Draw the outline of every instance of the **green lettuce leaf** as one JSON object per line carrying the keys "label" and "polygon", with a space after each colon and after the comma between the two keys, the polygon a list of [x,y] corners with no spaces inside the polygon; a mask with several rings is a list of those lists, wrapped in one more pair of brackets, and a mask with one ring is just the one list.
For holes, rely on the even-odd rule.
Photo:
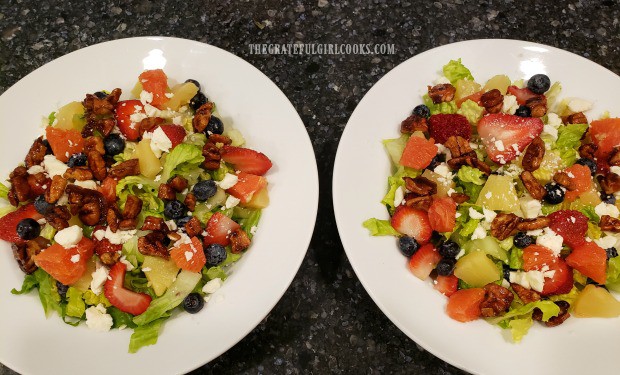
{"label": "green lettuce leaf", "polygon": [[471,219],[462,225],[460,232],[461,236],[469,238],[473,233],[477,227],[480,222],[480,220],[476,219]]}
{"label": "green lettuce leaf", "polygon": [[113,328],[118,328],[124,326],[129,328],[133,328],[137,327],[133,321],[133,315],[124,312],[112,306],[112,307],[107,308],[107,313],[112,316],[113,320]]}
{"label": "green lettuce leaf", "polygon": [[137,144],[138,143],[134,142],[126,141],[126,144],[124,150],[120,153],[114,156],[113,157],[114,161],[118,162],[122,162],[135,158],[135,151]]}
{"label": "green lettuce leaf", "polygon": [[49,317],[52,312],[55,311],[62,317],[62,310],[60,304],[61,298],[57,291],[56,282],[52,277],[39,267],[33,274],[37,281],[38,285],[39,298],[40,298],[46,317]]}
{"label": "green lettuce leaf", "polygon": [[129,353],[135,353],[141,348],[145,346],[153,345],[157,343],[159,333],[162,326],[167,317],[157,319],[149,323],[135,328],[131,336],[129,346]]}
{"label": "green lettuce leaf", "polygon": [[542,310],[542,321],[547,321],[551,318],[558,315],[561,309],[552,301],[538,301],[522,305],[513,303],[514,305],[507,313],[502,316],[487,319],[488,322],[492,324],[496,324],[504,328],[510,328],[513,340],[518,343],[528,331],[532,324],[532,313],[535,308]]}
{"label": "green lettuce leaf", "polygon": [[443,73],[446,78],[453,84],[460,79],[464,79],[473,81],[474,77],[471,74],[470,70],[463,65],[460,58],[457,60],[450,60],[450,62],[443,67]]}
{"label": "green lettuce leaf", "polygon": [[558,138],[553,147],[560,152],[560,156],[565,165],[568,166],[574,164],[578,156],[576,149],[579,147],[581,138],[588,127],[588,124],[568,124],[570,125],[561,126],[558,130]]}
{"label": "green lettuce leaf", "polygon": [[400,166],[395,174],[389,177],[388,178],[388,193],[386,194],[381,202],[382,203],[387,206],[390,213],[393,213],[394,209],[395,209],[394,202],[396,190],[400,187],[404,187],[405,183],[402,177],[409,177],[414,178],[420,175],[420,171],[411,168]]}
{"label": "green lettuce leaf", "polygon": [[523,267],[523,250],[519,248],[515,247],[514,247],[510,250],[509,257],[509,262],[508,264],[511,269],[522,269]]}
{"label": "green lettuce leaf", "polygon": [[533,324],[533,320],[530,314],[522,318],[516,318],[509,321],[508,326],[510,328],[512,337],[514,342],[520,342],[525,335],[526,335]]}
{"label": "green lettuce leaf", "polygon": [[261,209],[251,210],[250,216],[239,221],[242,228],[247,234],[250,239],[253,237],[253,228],[257,227],[261,217],[262,211]]}
{"label": "green lettuce leaf", "polygon": [[0,183],[0,198],[8,199],[7,198],[9,190],[9,188],[5,185],[2,183]]}
{"label": "green lettuce leaf", "polygon": [[469,99],[462,103],[460,108],[458,109],[456,113],[465,116],[471,125],[476,125],[481,118],[484,111],[484,108],[479,105],[475,102]]}
{"label": "green lettuce leaf", "polygon": [[53,126],[52,125],[56,119],[56,113],[57,112],[53,111],[48,115],[48,125],[51,126]]}
{"label": "green lettuce leaf", "polygon": [[587,223],[588,227],[588,229],[586,234],[589,238],[594,239],[600,239],[602,235],[602,231],[599,226],[595,223],[591,221]]}
{"label": "green lettuce leaf", "polygon": [[99,304],[103,304],[106,308],[110,308],[111,304],[107,299],[103,293],[98,294],[100,295],[96,295],[93,291],[89,289],[83,293],[82,298],[87,305],[90,306],[96,306]]}
{"label": "green lettuce leaf", "polygon": [[161,175],[161,181],[168,181],[169,178],[179,174],[184,175],[188,173],[188,171],[196,169],[204,160],[201,148],[195,145],[183,143],[178,145],[166,156]]}
{"label": "green lettuce leaf", "polygon": [[599,224],[600,218],[596,213],[594,207],[590,205],[586,205],[578,210],[585,215],[591,221]]}
{"label": "green lettuce leaf", "polygon": [[0,208],[0,217],[2,217],[8,214],[8,213],[16,211],[17,208],[11,205],[7,205]]}
{"label": "green lettuce leaf", "polygon": [[28,293],[38,286],[39,283],[37,279],[34,274],[29,274],[25,276],[20,290],[18,290],[14,288],[10,292],[15,295],[27,294]]}
{"label": "green lettuce leaf", "polygon": [[444,102],[436,104],[432,100],[426,93],[423,97],[423,101],[426,106],[430,109],[431,114],[453,114],[457,112],[458,108],[456,104],[455,100],[448,102]]}
{"label": "green lettuce leaf", "polygon": [[573,287],[570,292],[565,294],[554,295],[547,297],[552,301],[564,301],[568,302],[572,307],[573,305],[580,293],[579,289],[577,287]]}
{"label": "green lettuce leaf", "polygon": [[[207,280],[212,280],[218,278],[219,278],[223,281],[226,280],[227,276],[226,272],[219,266],[215,266],[208,269],[203,268],[203,273]],[[228,261],[228,256],[227,259]]]}
{"label": "green lettuce leaf", "polygon": [[615,258],[610,258],[608,262],[607,275],[607,279],[606,284],[613,284],[620,283],[620,257],[613,257]]}
{"label": "green lettuce leaf", "polygon": [[476,185],[484,185],[486,182],[483,172],[476,168],[465,165],[460,168],[456,176],[463,182],[472,183]]}
{"label": "green lettuce leaf", "polygon": [[397,167],[399,166],[399,162],[406,145],[409,138],[408,134],[402,134],[401,137],[393,139],[386,139],[382,141],[383,144],[394,166]]}
{"label": "green lettuce leaf", "polygon": [[363,222],[364,227],[369,230],[371,236],[399,236],[401,235],[391,226],[390,220],[382,220],[374,218],[371,218]]}
{"label": "green lettuce leaf", "polygon": [[57,230],[50,225],[49,224],[45,224],[42,228],[40,233],[40,237],[41,236],[50,241],[53,239],[57,231]]}
{"label": "green lettuce leaf", "polygon": [[159,217],[163,217],[164,206],[164,202],[157,196],[158,192],[159,184],[152,180],[142,176],[129,176],[120,180],[116,187],[116,193],[118,198],[120,209],[122,210],[129,195],[136,195],[143,201],[143,206],[138,218],[138,227],[140,227],[143,222],[145,217],[150,216]]}
{"label": "green lettuce leaf", "polygon": [[129,261],[136,269],[144,260],[144,254],[140,253],[138,249],[137,242],[138,236],[135,236],[125,243],[123,244],[122,249],[122,255],[124,255],[127,261]]}
{"label": "green lettuce leaf", "polygon": [[85,312],[86,306],[82,297],[83,293],[79,290],[70,286],[67,291],[66,297],[68,302],[65,310],[65,314],[72,317],[79,318],[83,316]]}

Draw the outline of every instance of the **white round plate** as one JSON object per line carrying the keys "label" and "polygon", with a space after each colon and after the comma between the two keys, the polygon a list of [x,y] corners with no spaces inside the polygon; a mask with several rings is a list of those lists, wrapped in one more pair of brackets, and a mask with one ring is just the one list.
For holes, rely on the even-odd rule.
{"label": "white round plate", "polygon": [[46,320],[36,292],[26,296],[10,295],[10,289],[20,287],[24,275],[17,266],[8,243],[0,244],[0,362],[17,371],[30,374],[56,373],[60,374],[81,373],[167,374],[188,372],[219,356],[248,334],[273,308],[292,281],[305,255],[314,227],[318,203],[318,174],[312,146],[302,121],[289,101],[273,82],[247,62],[221,49],[198,42],[173,38],[145,37],[117,40],[85,48],[54,60],[26,76],[0,97],[0,176],[5,177],[23,158],[35,137],[41,133],[41,118],[67,102],[82,99],[86,93],[118,87],[129,93],[143,69],[163,68],[169,78],[181,82],[188,78],[198,79],[209,99],[216,103],[225,124],[232,124],[244,134],[248,147],[259,150],[269,156],[274,165],[268,174],[271,203],[265,210],[251,248],[234,267],[232,274],[203,310],[194,315],[179,314],[166,322],[156,345],[145,347],[135,354],[128,354],[130,330],[97,333],[83,326],[73,328],[54,316]]}
{"label": "white round plate", "polygon": [[619,348],[620,319],[571,319],[557,328],[546,328],[536,324],[519,344],[510,343],[506,332],[481,320],[464,324],[450,319],[445,312],[446,298],[432,288],[431,282],[422,282],[410,273],[393,237],[371,237],[361,223],[368,218],[390,218],[380,201],[386,192],[390,164],[381,140],[399,137],[399,124],[421,100],[427,86],[440,76],[442,67],[450,60],[460,58],[480,83],[497,74],[507,74],[511,79],[528,78],[535,73],[547,73],[553,81],[561,81],[563,88],[562,97],[580,97],[594,102],[594,107],[588,114],[591,118],[606,110],[616,116],[620,115],[620,106],[617,100],[617,90],[620,85],[620,77],[586,59],[565,51],[539,44],[512,40],[474,40],[439,47],[416,56],[399,65],[387,74],[368,91],[353,113],[342,136],[337,153],[333,178],[333,196],[336,219],[341,239],[351,264],[365,288],[379,307],[405,334],[438,357],[462,369],[479,374],[569,374],[600,373],[618,373],[617,358]]}

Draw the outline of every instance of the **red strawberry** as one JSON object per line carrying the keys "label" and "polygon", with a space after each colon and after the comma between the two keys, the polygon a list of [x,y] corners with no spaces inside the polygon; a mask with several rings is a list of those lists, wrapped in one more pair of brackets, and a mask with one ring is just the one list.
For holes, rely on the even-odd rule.
{"label": "red strawberry", "polygon": [[519,88],[515,86],[509,86],[507,92],[507,93],[515,96],[517,100],[518,104],[523,105],[527,102],[527,100],[532,98],[539,97],[544,97],[544,95],[537,94],[533,92],[528,88]]}
{"label": "red strawberry", "polygon": [[454,229],[455,223],[456,208],[457,206],[453,199],[449,197],[442,198],[438,198],[434,199],[428,211],[428,216],[432,229],[441,232],[450,232]]}
{"label": "red strawberry", "polygon": [[585,242],[585,237],[588,227],[588,219],[585,215],[578,211],[572,210],[560,210],[550,214],[548,217],[550,221],[549,227],[564,239],[563,243],[572,248],[573,248]]}
{"label": "red strawberry", "polygon": [[566,263],[588,277],[600,284],[606,284],[606,277],[607,255],[605,250],[593,242],[584,242],[573,249],[571,253],[566,259]]}
{"label": "red strawberry", "polygon": [[144,113],[144,109],[141,102],[138,100],[119,101],[115,109],[115,116],[118,127],[120,131],[128,140],[133,141],[137,140],[140,136],[138,123],[132,123],[130,118],[133,113]]}
{"label": "red strawberry", "polygon": [[230,241],[228,235],[234,230],[240,227],[240,225],[231,219],[217,211],[210,218],[206,225],[204,239],[204,246],[216,243],[226,247]]}
{"label": "red strawberry", "polygon": [[544,279],[544,286],[541,295],[546,296],[548,295],[568,293],[573,287],[573,275],[572,270],[563,259],[557,256],[549,249],[543,246],[537,245],[531,245],[523,250],[523,269],[526,271],[543,271],[543,269],[551,271],[555,271],[552,277]]}
{"label": "red strawberry", "polygon": [[444,276],[438,275],[435,281],[434,289],[449,297],[457,291],[458,287],[458,278],[454,275]]}
{"label": "red strawberry", "polygon": [[465,139],[469,140],[471,136],[471,127],[466,117],[458,114],[437,114],[432,116],[428,119],[430,135],[434,138],[436,142],[443,144],[451,136],[460,136]]}
{"label": "red strawberry", "polygon": [[104,286],[104,292],[105,296],[113,306],[124,312],[136,315],[140,315],[148,308],[151,301],[151,297],[148,294],[135,292],[125,288],[124,283],[126,269],[126,265],[118,261],[110,270],[107,281]]}
{"label": "red strawberry", "polygon": [[430,165],[432,159],[436,156],[438,149],[433,139],[427,140],[426,138],[413,135],[409,139],[399,161],[401,165],[416,169],[423,169]]}
{"label": "red strawberry", "polygon": [[43,217],[36,210],[32,203],[21,207],[15,211],[11,212],[0,218],[0,239],[6,241],[14,243],[24,243],[25,241],[20,238],[17,233],[16,228],[19,222],[24,219],[29,218],[37,220]]}
{"label": "red strawberry", "polygon": [[496,163],[505,164],[512,160],[528,146],[535,137],[539,136],[543,129],[543,122],[538,118],[526,118],[507,114],[500,113],[496,114],[489,114],[485,116],[478,122],[477,129],[483,143],[490,158]]}
{"label": "red strawberry", "polygon": [[184,243],[177,246],[170,251],[170,257],[179,268],[192,272],[200,272],[206,263],[206,258],[201,241],[196,237],[191,237],[191,243]]}
{"label": "red strawberry", "polygon": [[262,153],[246,148],[227,145],[222,148],[221,153],[222,159],[226,162],[231,164],[238,170],[248,173],[258,175],[263,175],[271,168],[272,163],[268,157]]}
{"label": "red strawberry", "polygon": [[397,207],[391,219],[391,223],[392,227],[402,234],[415,238],[419,244],[426,244],[430,239],[432,234],[432,230],[427,213],[425,211],[401,205]]}
{"label": "red strawberry", "polygon": [[186,131],[182,126],[176,125],[162,125],[161,128],[162,130],[170,140],[172,144],[172,149],[178,145],[178,144],[182,143],[186,135]]}
{"label": "red strawberry", "polygon": [[408,265],[409,270],[417,277],[422,280],[425,280],[435,268],[441,259],[441,256],[433,245],[429,243],[423,246],[414,253],[409,260]]}

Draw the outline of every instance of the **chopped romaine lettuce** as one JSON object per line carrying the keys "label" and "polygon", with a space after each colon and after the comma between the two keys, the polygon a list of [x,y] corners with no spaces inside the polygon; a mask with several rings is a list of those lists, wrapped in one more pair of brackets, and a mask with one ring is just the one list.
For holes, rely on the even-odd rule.
{"label": "chopped romaine lettuce", "polygon": [[471,125],[476,125],[481,118],[484,111],[484,108],[479,105],[475,102],[469,99],[462,103],[460,108],[458,109],[456,113],[465,116]]}
{"label": "chopped romaine lettuce", "polygon": [[20,291],[14,288],[11,291],[12,294],[17,295],[26,294],[38,286],[39,283],[37,279],[34,274],[27,274],[24,278]]}
{"label": "chopped romaine lettuce", "polygon": [[89,306],[96,306],[99,304],[103,304],[106,308],[111,306],[111,304],[107,299],[104,294],[105,293],[101,293],[97,296],[93,291],[89,289],[83,293],[82,297],[85,303]]}
{"label": "chopped romaine lettuce", "polygon": [[116,192],[120,209],[122,210],[129,195],[136,195],[142,200],[143,204],[142,209],[138,217],[138,226],[141,226],[146,216],[163,217],[164,203],[158,196],[158,183],[152,180],[142,176],[129,176],[120,180],[116,187]]}
{"label": "chopped romaine lettuce", "polygon": [[464,79],[473,81],[474,79],[469,69],[465,67],[462,63],[460,58],[457,60],[450,60],[448,64],[444,65],[442,70],[445,77],[453,84],[460,79]]}
{"label": "chopped romaine lettuce", "polygon": [[7,186],[2,183],[0,183],[0,198],[2,198],[7,199],[8,195],[9,189]]}
{"label": "chopped romaine lettuce", "polygon": [[592,222],[588,222],[587,225],[588,225],[588,229],[586,234],[589,238],[594,239],[600,239],[602,235],[602,231],[598,225]]}
{"label": "chopped romaine lettuce", "polygon": [[253,237],[253,233],[258,225],[262,212],[259,208],[255,210],[249,210],[251,211],[248,217],[240,220],[240,224],[245,232],[246,232],[250,239]]}
{"label": "chopped romaine lettuce", "polygon": [[2,217],[6,215],[11,212],[15,211],[18,208],[11,205],[7,205],[5,206],[0,208],[0,217]]}
{"label": "chopped romaine lettuce", "polygon": [[163,318],[160,318],[149,323],[135,328],[131,336],[129,346],[129,353],[135,353],[141,348],[145,346],[153,345],[157,343],[159,333],[162,326],[167,317]]}
{"label": "chopped romaine lettuce", "polygon": [[545,93],[545,96],[547,100],[547,107],[552,109],[562,89],[560,82],[554,82],[551,86],[549,90]]}
{"label": "chopped romaine lettuce", "polygon": [[595,223],[597,223],[600,221],[600,217],[596,213],[594,207],[590,205],[586,205],[578,210],[583,214],[591,221]]}
{"label": "chopped romaine lettuce", "polygon": [[508,264],[511,269],[522,269],[523,265],[523,250],[519,248],[515,247],[512,247],[509,254],[509,260]]}
{"label": "chopped romaine lettuce", "polygon": [[391,214],[395,208],[394,202],[395,198],[396,190],[400,187],[404,187],[405,183],[404,182],[403,177],[409,177],[414,178],[420,175],[420,171],[411,168],[400,166],[397,171],[393,176],[388,177],[388,183],[389,187],[388,192],[384,197],[381,203],[387,206]]}
{"label": "chopped romaine lettuce", "polygon": [[226,280],[227,276],[226,272],[219,266],[213,266],[206,270],[203,267],[203,273],[207,280],[212,280],[218,278],[219,278],[223,281]]}
{"label": "chopped romaine lettuce", "polygon": [[178,174],[185,175],[187,172],[196,168],[204,161],[201,148],[195,145],[183,143],[176,146],[166,157],[161,175],[161,180],[165,182],[170,178]]}
{"label": "chopped romaine lettuce", "polygon": [[399,162],[405,147],[409,138],[409,136],[404,133],[401,137],[393,139],[386,139],[382,141],[383,144],[394,166],[397,167],[399,166]]}
{"label": "chopped romaine lettuce", "polygon": [[82,297],[83,293],[79,290],[70,286],[67,291],[66,297],[68,302],[66,307],[65,314],[72,317],[79,318],[83,316],[85,312],[86,306]]}
{"label": "chopped romaine lettuce", "polygon": [[465,165],[460,168],[457,174],[457,176],[460,180],[462,182],[472,183],[476,185],[483,185],[486,183],[486,179],[484,177],[484,173],[476,168]]}
{"label": "chopped romaine lettuce", "polygon": [[397,236],[401,235],[391,226],[390,220],[383,220],[372,218],[364,221],[363,226],[370,231],[371,236]]}
{"label": "chopped romaine lettuce", "polygon": [[[493,318],[487,319],[487,321],[493,324],[497,324],[505,328],[510,327],[512,335],[514,341],[517,342],[525,335],[531,326],[528,322],[531,318],[532,311],[536,308],[540,309],[542,313],[542,321],[547,321],[551,318],[558,315],[561,309],[552,301],[538,301],[523,305],[513,302],[513,306],[505,315]],[[513,324],[514,320],[518,320]]]}
{"label": "chopped romaine lettuce", "polygon": [[431,114],[453,114],[457,112],[457,106],[455,101],[453,100],[449,102],[444,102],[435,104],[429,96],[426,93],[423,97],[423,101],[426,106],[430,109]]}
{"label": "chopped romaine lettuce", "polygon": [[565,165],[568,166],[574,164],[578,156],[576,149],[579,147],[581,138],[588,127],[588,124],[568,124],[570,125],[563,126],[558,129],[558,138],[553,147],[560,152],[560,156]]}
{"label": "chopped romaine lettuce", "polygon": [[133,321],[133,315],[124,312],[112,306],[107,309],[107,313],[112,316],[113,320],[113,328],[118,328],[124,326],[130,328],[135,328],[136,324]]}
{"label": "chopped romaine lettuce", "polygon": [[139,252],[137,245],[137,235],[122,245],[122,253],[125,257],[127,261],[129,261],[136,269],[144,260],[144,255]]}

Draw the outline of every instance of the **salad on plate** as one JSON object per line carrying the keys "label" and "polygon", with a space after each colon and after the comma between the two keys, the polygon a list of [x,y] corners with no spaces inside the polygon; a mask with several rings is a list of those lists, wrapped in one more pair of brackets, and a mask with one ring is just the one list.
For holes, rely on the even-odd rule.
{"label": "salad on plate", "polygon": [[36,288],[46,315],[56,312],[65,323],[76,326],[83,323],[92,330],[133,329],[129,345],[130,352],[155,343],[163,323],[172,316],[184,312],[198,313],[227,277],[231,267],[250,246],[263,210],[269,203],[267,174],[273,163],[262,153],[246,147],[241,132],[221,120],[215,106],[201,90],[201,84],[193,79],[175,85],[161,69],[142,71],[128,101],[121,99],[121,88],[87,94],[83,100],[68,103],[44,119],[44,134],[34,141],[23,162],[11,172],[6,185],[0,185],[0,194],[7,202],[0,210],[0,239],[11,243],[16,264],[25,274],[23,285],[12,294],[26,294]]}
{"label": "salad on plate", "polygon": [[401,137],[382,141],[391,161],[393,175],[388,177],[388,191],[382,201],[391,216],[389,220],[371,218],[363,223],[371,235],[396,236],[399,250],[408,258],[407,265],[412,274],[422,280],[431,279],[434,288],[448,297],[446,311],[451,318],[461,322],[483,319],[504,329],[510,329],[514,342],[520,341],[536,320],[546,327],[558,326],[571,317],[620,317],[620,303],[612,294],[620,291],[620,211],[620,118],[612,118],[607,112],[594,119],[588,112],[594,104],[583,98],[560,98],[561,82],[552,83],[547,74],[536,74],[525,80],[512,81],[507,75],[495,75],[485,82],[477,82],[459,58],[443,66],[443,75],[430,85],[422,101],[400,125]]}

